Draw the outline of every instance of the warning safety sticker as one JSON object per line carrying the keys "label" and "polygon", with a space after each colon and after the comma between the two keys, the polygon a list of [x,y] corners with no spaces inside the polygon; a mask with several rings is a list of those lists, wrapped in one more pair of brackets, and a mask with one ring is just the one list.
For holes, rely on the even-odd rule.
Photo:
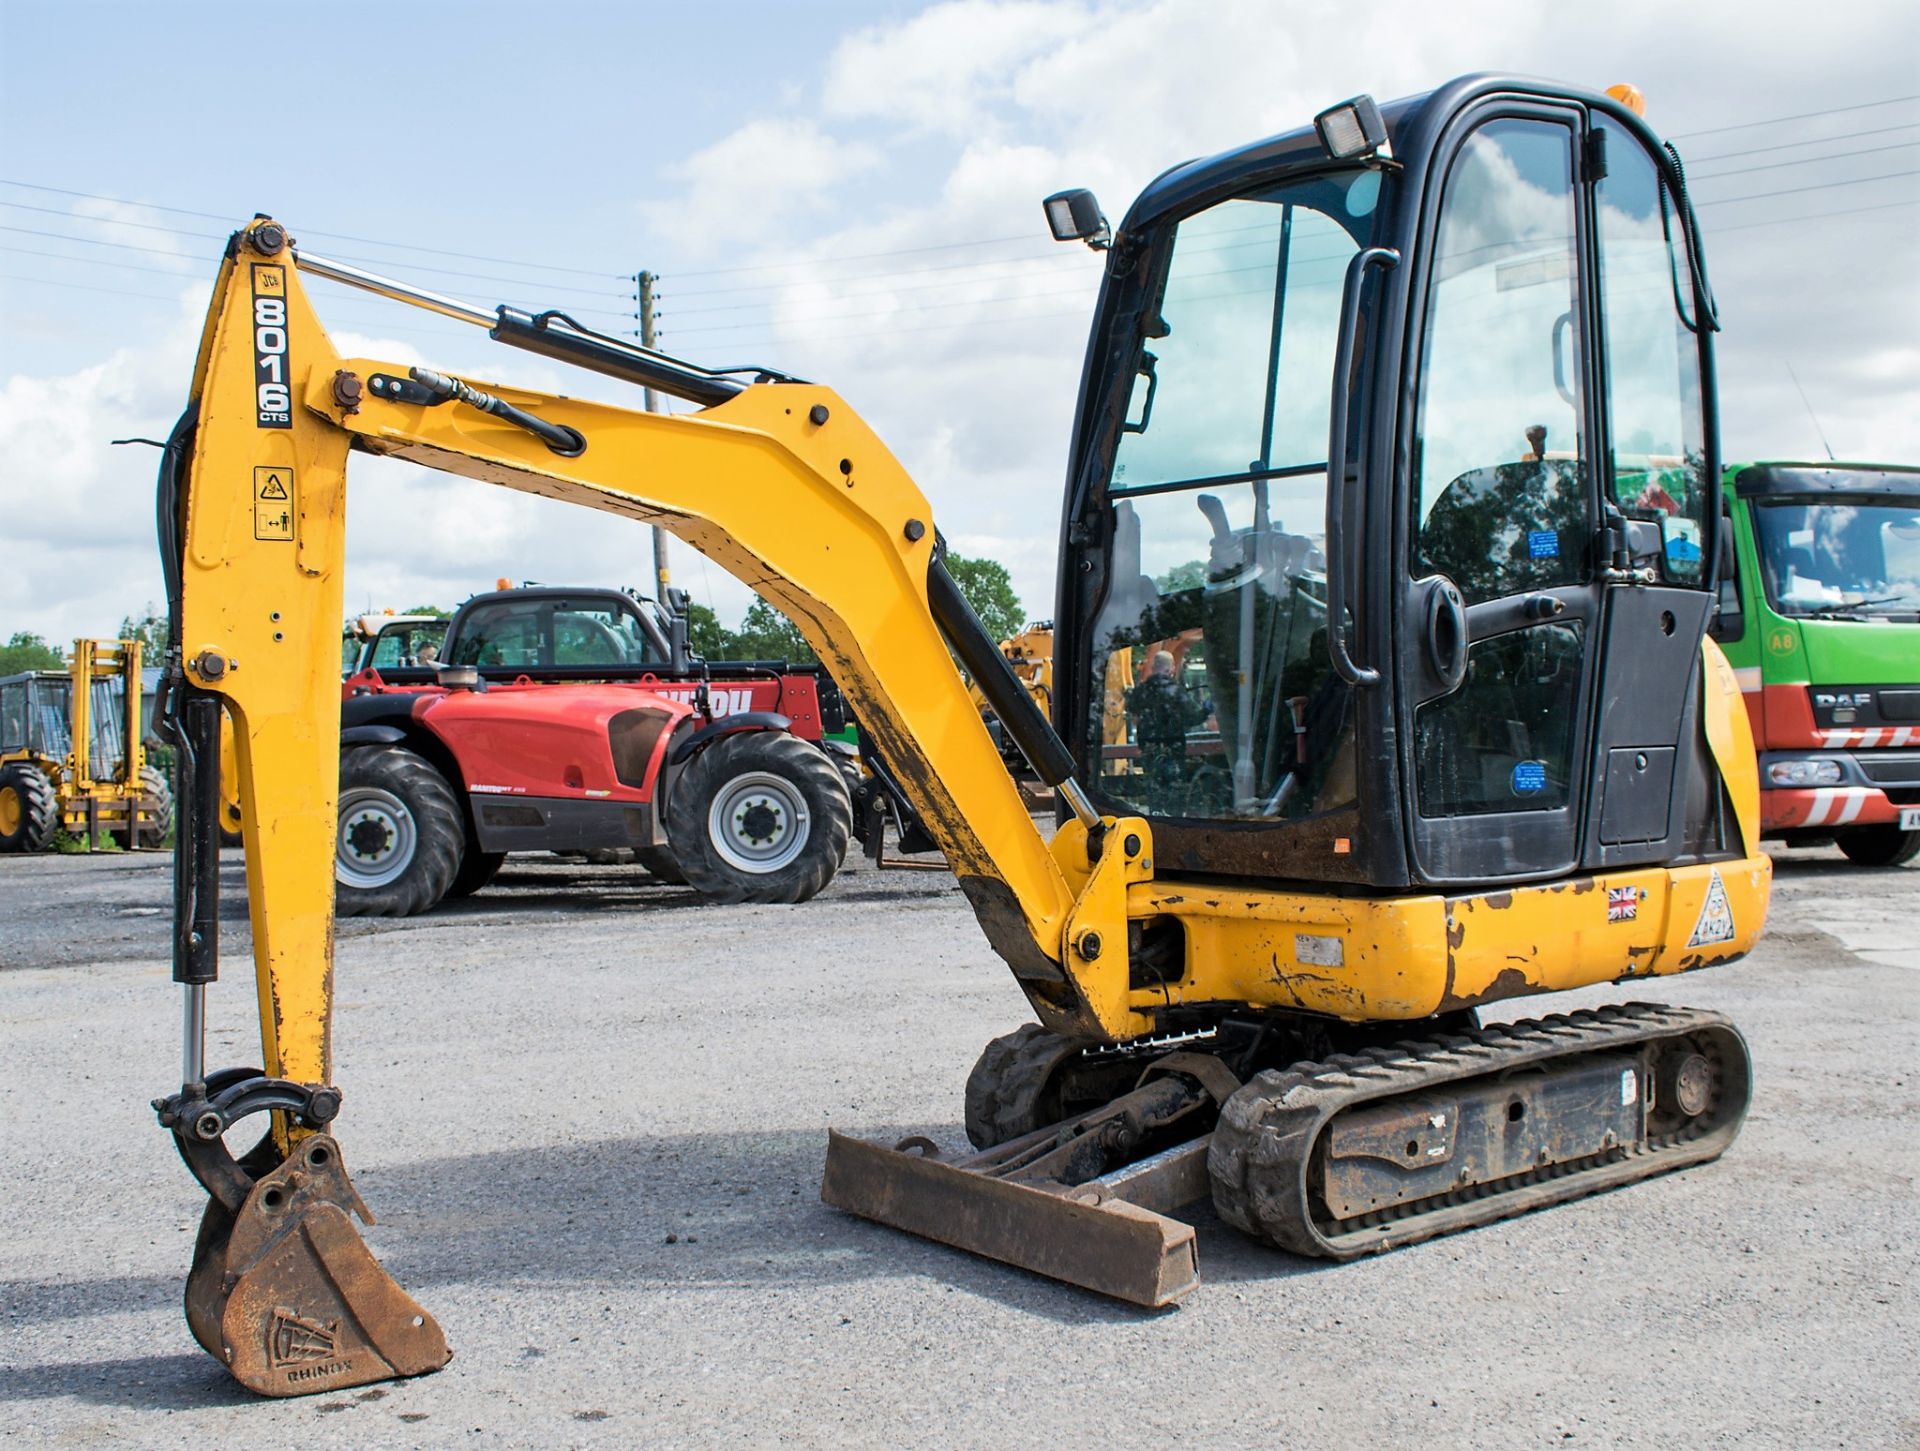
{"label": "warning safety sticker", "polygon": [[1732,941],[1737,933],[1729,898],[1717,868],[1712,871],[1706,897],[1687,946],[1692,948]]}
{"label": "warning safety sticker", "polygon": [[259,540],[275,540],[290,541],[294,540],[294,471],[286,466],[261,466],[254,468],[254,537]]}

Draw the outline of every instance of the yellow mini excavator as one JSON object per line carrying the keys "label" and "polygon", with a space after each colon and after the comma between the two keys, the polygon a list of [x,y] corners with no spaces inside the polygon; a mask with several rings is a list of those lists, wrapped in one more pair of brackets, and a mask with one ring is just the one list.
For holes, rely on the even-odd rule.
{"label": "yellow mini excavator", "polygon": [[[1133,1302],[1163,1305],[1196,1284],[1193,1231],[1168,1211],[1208,1195],[1227,1222],[1290,1252],[1344,1260],[1712,1160],[1733,1140],[1749,1100],[1749,1058],[1736,1029],[1716,1013],[1628,1004],[1483,1027],[1486,1003],[1724,964],[1751,949],[1769,901],[1752,753],[1737,684],[1703,630],[1713,601],[1720,515],[1710,294],[1681,164],[1625,98],[1480,75],[1386,107],[1356,97],[1296,131],[1165,172],[1113,229],[1085,191],[1047,199],[1050,229],[1104,256],[1062,509],[1051,722],[1041,715],[952,582],[927,498],[842,398],[772,369],[713,370],[591,331],[561,313],[480,309],[315,256],[267,216],[241,227],[222,258],[186,408],[162,455],[158,515],[173,627],[159,715],[183,763],[173,974],[186,987],[182,1087],[155,1106],[209,1200],[185,1291],[199,1343],[255,1391],[284,1396],[434,1370],[450,1355],[438,1324],[387,1275],[353,1229],[330,1053],[342,557],[349,455],[379,454],[661,525],[734,573],[795,622],[839,683],[1038,1019],[987,1046],[964,1091],[969,1154],[830,1136],[823,1196],[844,1209]],[[642,412],[336,354],[304,286],[317,275],[486,328],[497,341],[697,404],[684,414]],[[208,1069],[204,996],[217,971],[221,712],[232,718],[261,1028],[262,1066]],[[614,718],[603,751],[552,763],[556,800],[664,761],[664,789],[729,732],[665,706]],[[969,675],[1059,801],[1056,832],[1037,830],[969,694]],[[255,1113],[270,1125],[251,1152],[230,1153],[224,1135]]]}

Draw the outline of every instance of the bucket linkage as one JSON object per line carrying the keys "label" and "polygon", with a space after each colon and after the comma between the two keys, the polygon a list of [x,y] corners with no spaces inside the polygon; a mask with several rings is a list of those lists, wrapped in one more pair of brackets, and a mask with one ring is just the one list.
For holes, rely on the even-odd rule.
{"label": "bucket linkage", "polygon": [[[230,1069],[154,1103],[162,1125],[171,1129],[182,1157],[210,1196],[200,1226],[185,1295],[185,1314],[195,1338],[247,1388],[281,1398],[436,1371],[451,1359],[439,1324],[393,1280],[364,1243],[348,1216],[374,1222],[347,1174],[337,1141],[325,1129],[339,1109],[339,1091],[274,1080],[253,1069]],[[252,1114],[276,1110],[303,1133],[283,1155],[272,1132],[237,1161],[222,1140],[226,1130]]]}

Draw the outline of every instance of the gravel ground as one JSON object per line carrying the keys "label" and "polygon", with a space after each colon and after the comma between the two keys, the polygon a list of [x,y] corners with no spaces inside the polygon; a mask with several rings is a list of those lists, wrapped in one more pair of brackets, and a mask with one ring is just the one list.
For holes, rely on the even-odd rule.
{"label": "gravel ground", "polygon": [[[1749,962],[1677,983],[1635,984],[1634,995],[1729,1011],[1753,1045],[1758,1093],[1743,1136],[1718,1164],[1348,1267],[1321,1267],[1254,1246],[1196,1208],[1204,1285],[1175,1310],[1138,1311],[837,1214],[816,1198],[827,1124],[882,1140],[917,1131],[957,1144],[961,1083],[983,1041],[1025,1019],[1024,1004],[946,874],[848,869],[819,900],[799,907],[713,908],[625,869],[513,858],[493,891],[422,920],[341,924],[337,1037],[346,1157],[380,1221],[367,1238],[402,1283],[440,1316],[457,1355],[445,1372],[410,1382],[282,1403],[250,1399],[192,1344],[177,1305],[202,1198],[145,1106],[177,1074],[177,999],[164,962],[169,863],[161,856],[0,858],[0,1435],[35,1445],[1011,1446],[1089,1441],[1111,1445],[1916,1446],[1914,1353],[1920,1342],[1920,1033],[1915,1033],[1920,869],[1862,872],[1825,853],[1782,860],[1770,933]],[[209,1059],[216,1067],[257,1057],[244,969],[214,989]],[[246,934],[238,854],[229,853],[228,950],[238,965]],[[1551,1000],[1554,1010],[1620,996],[1594,991]]]}

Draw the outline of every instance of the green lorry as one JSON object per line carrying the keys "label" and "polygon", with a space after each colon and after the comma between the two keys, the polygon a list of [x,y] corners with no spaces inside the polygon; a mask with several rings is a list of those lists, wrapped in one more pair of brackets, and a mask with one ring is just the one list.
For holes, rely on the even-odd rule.
{"label": "green lorry", "polygon": [[1723,494],[1730,520],[1714,633],[1739,677],[1758,750],[1763,833],[1792,845],[1835,844],[1851,860],[1862,865],[1895,865],[1920,855],[1920,469],[1874,464],[1781,462],[1734,465],[1725,472]]}

